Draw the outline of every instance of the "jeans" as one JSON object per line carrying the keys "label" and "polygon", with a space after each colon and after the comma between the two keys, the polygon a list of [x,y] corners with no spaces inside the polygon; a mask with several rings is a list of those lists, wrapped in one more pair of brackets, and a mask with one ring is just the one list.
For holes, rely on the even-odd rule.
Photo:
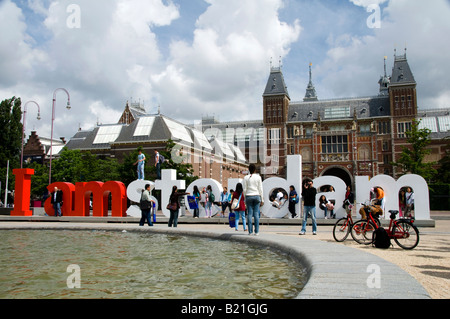
{"label": "jeans", "polygon": [[138,179],[139,180],[144,180],[144,164],[142,163],[138,163],[137,169]]}
{"label": "jeans", "polygon": [[146,219],[147,221],[149,226],[153,226],[153,224],[151,218],[151,210],[150,208],[146,210],[141,210],[141,217],[142,215],[139,226],[144,226]]}
{"label": "jeans", "polygon": [[161,165],[162,164],[158,163],[157,162],[156,167],[157,180],[161,180]]}
{"label": "jeans", "polygon": [[206,217],[211,217],[212,213],[212,202],[207,201],[205,204]]}
{"label": "jeans", "polygon": [[259,234],[259,229],[260,209],[261,197],[259,196],[247,196],[246,199],[246,204],[248,211],[248,226],[249,234],[253,234],[253,219],[254,217],[255,227],[255,234]]}
{"label": "jeans", "polygon": [[53,207],[55,211],[55,217],[61,217],[62,213],[61,212],[61,204],[59,203],[55,203],[54,202]]}
{"label": "jeans", "polygon": [[239,219],[242,218],[242,220],[244,231],[246,230],[246,220],[245,211],[235,211],[236,216],[235,223],[235,229],[238,230],[239,223]]}
{"label": "jeans", "polygon": [[172,224],[176,229],[178,222],[179,211],[178,209],[175,211],[170,210],[170,216],[168,224],[168,227],[172,227]]}
{"label": "jeans", "polygon": [[312,231],[315,232],[317,231],[316,214],[316,207],[314,206],[304,206],[304,212],[302,228],[301,232],[306,232],[306,228],[308,215],[309,213],[311,214],[312,224]]}

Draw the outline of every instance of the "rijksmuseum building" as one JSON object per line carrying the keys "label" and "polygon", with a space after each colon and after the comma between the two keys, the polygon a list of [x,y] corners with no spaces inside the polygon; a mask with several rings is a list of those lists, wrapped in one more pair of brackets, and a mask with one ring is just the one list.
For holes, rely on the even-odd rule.
{"label": "rijksmuseum building", "polygon": [[110,125],[101,125],[89,131],[79,131],[66,143],[66,148],[87,151],[100,156],[113,157],[120,161],[125,155],[142,146],[149,156],[147,165],[154,165],[154,150],[164,150],[167,141],[171,138],[182,150],[184,161],[193,165],[195,175],[201,178],[213,178],[226,186],[227,178],[243,178],[249,163],[256,163],[263,178],[277,176],[286,177],[287,155],[301,154],[303,159],[303,176],[311,178],[327,175],[339,177],[349,185],[353,184],[355,176],[374,176],[383,173],[397,178],[400,172],[391,163],[396,161],[407,144],[406,135],[414,120],[421,120],[421,127],[429,128],[432,133],[431,153],[426,160],[439,161],[445,152],[445,137],[450,135],[450,109],[420,110],[417,104],[416,81],[405,54],[395,56],[392,74],[388,77],[385,61],[384,74],[379,81],[379,91],[370,97],[360,97],[320,100],[313,84],[310,65],[310,78],[303,101],[292,102],[281,68],[272,67],[263,95],[263,120],[232,122],[219,122],[213,117],[204,117],[198,125],[183,124],[160,114],[148,114],[140,103],[127,103],[123,114],[118,123]]}

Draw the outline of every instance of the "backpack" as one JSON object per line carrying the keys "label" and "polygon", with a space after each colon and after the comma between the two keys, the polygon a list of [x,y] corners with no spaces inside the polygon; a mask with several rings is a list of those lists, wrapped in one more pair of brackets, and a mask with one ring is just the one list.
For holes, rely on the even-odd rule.
{"label": "backpack", "polygon": [[215,201],[215,196],[211,191],[209,198],[209,202],[214,203]]}
{"label": "backpack", "polygon": [[387,232],[383,227],[378,227],[373,233],[373,245],[377,248],[384,249],[388,249],[391,245],[391,241],[389,236]]}
{"label": "backpack", "polygon": [[165,157],[163,155],[159,154],[159,163],[161,164],[165,162]]}

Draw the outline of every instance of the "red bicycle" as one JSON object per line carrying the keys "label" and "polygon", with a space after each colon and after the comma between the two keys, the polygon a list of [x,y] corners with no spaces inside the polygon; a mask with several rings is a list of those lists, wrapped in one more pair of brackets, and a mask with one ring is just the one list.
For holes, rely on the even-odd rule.
{"label": "red bicycle", "polygon": [[[390,210],[390,224],[388,229],[386,230],[390,238],[394,240],[400,247],[406,250],[413,250],[419,243],[419,231],[416,226],[413,225],[414,219],[396,219],[399,211]],[[381,227],[377,221],[369,211],[367,220],[361,220],[356,222],[351,229],[351,234],[353,239],[360,244],[369,245],[373,243],[373,233],[377,228]]]}

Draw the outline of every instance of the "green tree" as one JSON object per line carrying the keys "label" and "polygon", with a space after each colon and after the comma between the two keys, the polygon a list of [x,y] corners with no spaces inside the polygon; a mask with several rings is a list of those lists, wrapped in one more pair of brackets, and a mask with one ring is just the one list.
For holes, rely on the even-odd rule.
{"label": "green tree", "polygon": [[186,180],[186,185],[190,185],[193,182],[198,179],[198,176],[194,176],[194,170],[191,164],[183,163],[186,156],[180,149],[178,149],[176,144],[170,139],[167,143],[165,150],[160,152],[165,158],[165,162],[161,165],[161,169],[172,169],[176,170],[178,175],[177,178],[181,180]]}
{"label": "green tree", "polygon": [[439,183],[450,184],[450,137],[446,137],[445,140],[446,144],[445,149],[445,154],[443,158],[439,161],[439,166],[437,174],[435,180]]}
{"label": "green tree", "polygon": [[403,147],[403,150],[397,162],[392,164],[402,170],[402,175],[409,173],[422,176],[426,180],[430,182],[437,172],[433,167],[437,164],[434,162],[424,162],[425,156],[431,153],[431,150],[426,147],[431,143],[430,135],[432,131],[426,128],[419,129],[420,122],[413,121],[410,132],[406,132],[408,147]]}
{"label": "green tree", "polygon": [[95,155],[94,155],[89,152],[82,152],[78,150],[70,150],[65,147],[60,154],[59,158],[53,161],[52,170],[52,175],[56,181],[63,182],[68,182],[74,184],[81,182],[97,181],[102,182],[116,180],[120,177],[119,172],[119,167],[117,160],[108,158],[109,159],[100,159]]}
{"label": "green tree", "polygon": [[10,161],[9,182],[9,189],[13,189],[14,185],[14,177],[12,170],[20,167],[20,158],[22,135],[22,129],[23,129],[21,121],[22,117],[21,102],[20,98],[13,97],[10,99],[3,100],[0,104],[0,180],[2,181],[2,185],[6,181],[7,169],[7,162]]}

